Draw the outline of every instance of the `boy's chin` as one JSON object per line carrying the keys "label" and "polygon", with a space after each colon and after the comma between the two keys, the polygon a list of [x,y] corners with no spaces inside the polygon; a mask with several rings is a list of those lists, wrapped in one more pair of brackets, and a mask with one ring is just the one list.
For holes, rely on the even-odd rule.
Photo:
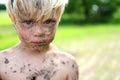
{"label": "boy's chin", "polygon": [[35,45],[31,46],[32,50],[35,51],[43,51],[49,47],[49,44],[41,44],[39,45]]}

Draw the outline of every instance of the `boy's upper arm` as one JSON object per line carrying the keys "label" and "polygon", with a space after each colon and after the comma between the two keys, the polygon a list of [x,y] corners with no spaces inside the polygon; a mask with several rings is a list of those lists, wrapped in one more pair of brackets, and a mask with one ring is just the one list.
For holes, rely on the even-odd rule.
{"label": "boy's upper arm", "polygon": [[76,64],[75,60],[71,66],[71,69],[68,70],[69,74],[68,72],[68,80],[78,80],[79,76],[79,71],[77,63]]}
{"label": "boy's upper arm", "polygon": [[2,52],[0,52],[0,73],[1,75],[1,71],[3,67],[4,60],[4,56]]}
{"label": "boy's upper arm", "polygon": [[1,51],[0,54],[0,80],[2,80],[2,70],[3,70],[5,66],[4,65],[4,57],[3,53],[5,53]]}
{"label": "boy's upper arm", "polygon": [[2,63],[2,56],[1,55],[2,53],[0,51],[0,80],[1,80],[1,70],[2,68],[1,69]]}
{"label": "boy's upper arm", "polygon": [[68,54],[67,53],[66,57],[63,57],[64,60],[67,61],[66,65],[67,63],[65,70],[67,72],[66,76],[66,80],[78,80],[79,76],[79,71],[78,66],[74,57]]}

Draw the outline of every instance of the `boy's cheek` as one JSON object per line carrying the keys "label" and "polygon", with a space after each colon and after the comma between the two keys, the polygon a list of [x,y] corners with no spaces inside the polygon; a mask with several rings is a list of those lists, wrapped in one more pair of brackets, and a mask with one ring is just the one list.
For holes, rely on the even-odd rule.
{"label": "boy's cheek", "polygon": [[18,34],[21,41],[27,41],[28,39],[28,37],[24,34],[25,35],[18,33],[20,34]]}

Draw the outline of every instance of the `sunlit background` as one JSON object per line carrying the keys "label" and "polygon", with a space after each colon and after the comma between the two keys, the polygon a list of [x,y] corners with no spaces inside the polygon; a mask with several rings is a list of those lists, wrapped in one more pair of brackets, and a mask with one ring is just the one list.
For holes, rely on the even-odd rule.
{"label": "sunlit background", "polygon": [[[70,53],[75,57],[77,62],[79,66],[79,80],[120,80],[120,63],[119,65],[120,57],[120,0],[69,0],[69,4],[66,7],[66,9],[63,16],[58,29],[54,40],[53,43],[54,44],[60,49]],[[3,50],[8,48],[11,47],[19,42],[19,40],[16,33],[14,28],[5,10],[6,9],[4,4],[6,0],[0,0],[0,50]]]}

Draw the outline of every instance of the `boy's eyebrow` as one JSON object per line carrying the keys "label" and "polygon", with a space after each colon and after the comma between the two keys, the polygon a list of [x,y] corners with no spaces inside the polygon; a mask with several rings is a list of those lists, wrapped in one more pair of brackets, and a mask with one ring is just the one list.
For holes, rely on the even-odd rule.
{"label": "boy's eyebrow", "polygon": [[11,0],[11,5],[13,9],[13,4],[14,0]]}

